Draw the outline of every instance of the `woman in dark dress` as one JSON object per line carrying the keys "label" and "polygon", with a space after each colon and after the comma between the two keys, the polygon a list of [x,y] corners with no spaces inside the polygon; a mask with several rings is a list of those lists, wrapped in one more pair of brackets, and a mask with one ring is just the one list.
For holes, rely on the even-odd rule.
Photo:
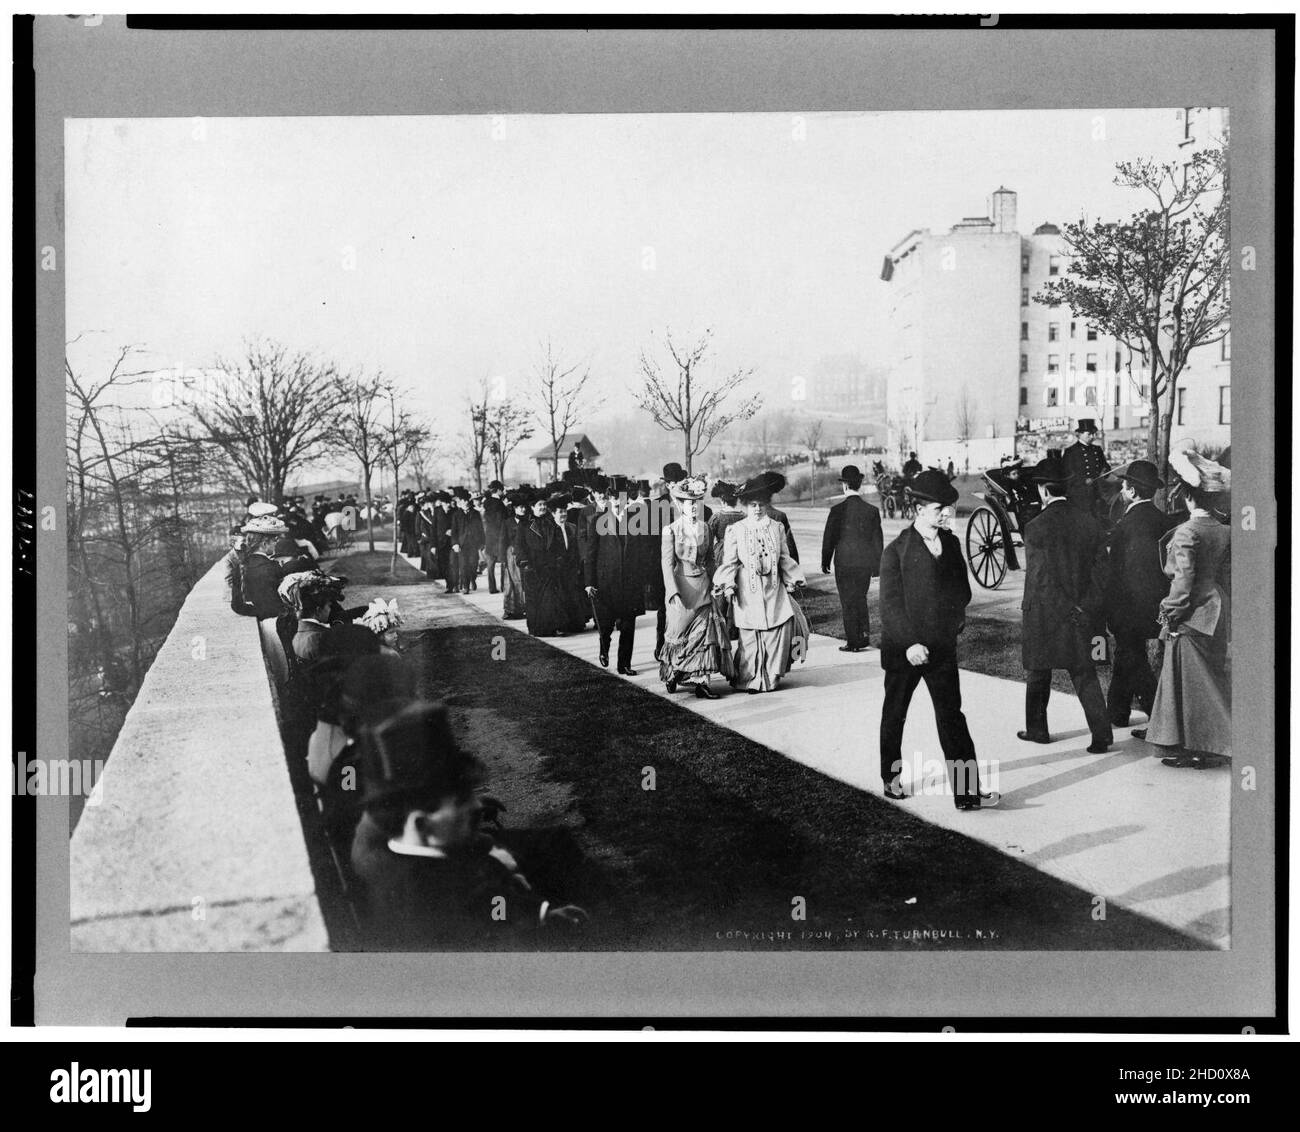
{"label": "woman in dark dress", "polygon": [[580,630],[584,624],[581,605],[585,600],[582,590],[576,529],[563,520],[571,499],[562,493],[533,502],[531,519],[521,530],[515,549],[524,585],[527,623],[530,634],[536,636],[562,635]]}

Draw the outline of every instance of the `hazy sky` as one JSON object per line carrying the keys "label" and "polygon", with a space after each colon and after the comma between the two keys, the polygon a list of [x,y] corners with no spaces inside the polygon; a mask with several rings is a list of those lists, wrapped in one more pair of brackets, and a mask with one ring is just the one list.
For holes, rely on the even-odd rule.
{"label": "hazy sky", "polygon": [[94,367],[118,344],[141,343],[157,366],[201,367],[259,333],[356,368],[380,369],[414,389],[414,405],[454,430],[448,412],[479,377],[503,377],[516,390],[545,337],[566,355],[588,359],[607,399],[602,413],[629,411],[638,348],[667,325],[683,335],[713,327],[719,366],[754,366],[762,390],[784,388],[825,354],[856,353],[873,363],[887,302],[879,268],[886,251],[914,227],[946,228],[964,216],[985,214],[988,195],[1001,184],[1019,192],[1019,230],[1089,215],[1128,216],[1140,202],[1110,182],[1117,159],[1171,153],[1180,129],[1171,110],[863,114],[757,115],[691,115],[73,120],[66,129],[67,335],[96,330],[73,349],[74,364]]}

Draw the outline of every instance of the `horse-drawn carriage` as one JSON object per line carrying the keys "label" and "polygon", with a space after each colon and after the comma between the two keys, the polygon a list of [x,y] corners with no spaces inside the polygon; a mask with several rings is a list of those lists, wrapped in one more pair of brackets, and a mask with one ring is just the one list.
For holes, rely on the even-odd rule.
{"label": "horse-drawn carriage", "polygon": [[1009,571],[1021,569],[1016,549],[1023,548],[1023,527],[1041,508],[1036,491],[1031,482],[1021,479],[1020,469],[989,469],[980,474],[986,490],[972,493],[983,502],[969,516],[965,539],[966,554],[972,575],[982,588],[994,589],[1001,585]]}
{"label": "horse-drawn carriage", "polygon": [[905,520],[909,520],[915,516],[915,503],[905,478],[900,474],[886,470],[879,460],[872,465],[882,514],[888,518],[900,517]]}

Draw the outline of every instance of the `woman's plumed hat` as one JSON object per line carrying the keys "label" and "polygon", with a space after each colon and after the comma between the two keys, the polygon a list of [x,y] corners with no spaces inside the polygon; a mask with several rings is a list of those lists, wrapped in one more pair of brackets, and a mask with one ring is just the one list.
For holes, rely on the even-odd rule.
{"label": "woman's plumed hat", "polygon": [[671,484],[672,495],[679,500],[702,500],[707,490],[706,480],[701,476],[692,476]]}
{"label": "woman's plumed hat", "polygon": [[723,480],[719,480],[714,483],[710,493],[712,498],[717,498],[729,503],[733,502],[737,499],[738,489],[736,485],[728,481]]}
{"label": "woman's plumed hat", "polygon": [[935,470],[925,470],[915,476],[909,486],[913,496],[924,501],[938,503],[943,506],[948,506],[956,502],[960,494],[943,473]]}
{"label": "woman's plumed hat", "polygon": [[546,500],[547,509],[553,511],[559,508],[567,508],[572,505],[573,501],[572,496],[564,492],[556,492],[549,495]]}
{"label": "woman's plumed hat", "polygon": [[737,493],[739,499],[743,501],[770,498],[781,491],[786,485],[786,479],[781,473],[766,471],[747,480]]}
{"label": "woman's plumed hat", "polygon": [[1172,449],[1169,454],[1169,466],[1180,479],[1190,487],[1206,493],[1222,493],[1230,490],[1231,471],[1220,463],[1205,457],[1189,448]]}
{"label": "woman's plumed hat", "polygon": [[267,535],[274,536],[287,535],[289,531],[287,526],[273,514],[256,516],[249,519],[242,528],[243,533],[253,535]]}

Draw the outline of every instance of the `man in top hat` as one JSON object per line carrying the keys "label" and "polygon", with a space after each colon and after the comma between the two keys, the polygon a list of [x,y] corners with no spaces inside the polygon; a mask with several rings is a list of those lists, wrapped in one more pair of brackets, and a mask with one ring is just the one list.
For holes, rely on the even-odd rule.
{"label": "man in top hat", "polygon": [[418,702],[391,704],[391,713],[359,728],[364,813],[352,843],[351,860],[359,885],[360,907],[369,947],[387,950],[418,950],[487,945],[542,928],[577,926],[587,919],[586,912],[574,905],[554,906],[533,890],[511,855],[480,828],[485,805],[476,791],[486,777],[481,763],[455,742],[444,706]]}
{"label": "man in top hat", "polygon": [[878,575],[883,547],[883,536],[879,511],[860,495],[864,476],[855,465],[847,465],[842,470],[840,482],[844,498],[830,508],[824,532],[821,557],[823,573],[830,573],[833,561],[835,580],[841,603],[847,643],[840,650],[855,653],[866,649],[869,643],[868,591],[872,577]]}
{"label": "man in top hat", "polygon": [[1112,677],[1107,696],[1108,713],[1113,726],[1127,726],[1134,697],[1141,711],[1149,717],[1158,679],[1148,659],[1147,641],[1159,637],[1157,615],[1160,603],[1169,593],[1169,581],[1161,566],[1159,542],[1171,525],[1169,517],[1154,504],[1154,494],[1163,483],[1153,462],[1136,460],[1105,473],[1121,482],[1120,497],[1125,509],[1109,537],[1109,582],[1106,592],[1106,619],[1115,639]]}
{"label": "man in top hat", "polygon": [[584,561],[585,591],[592,605],[599,637],[599,660],[602,667],[608,667],[610,645],[614,628],[618,626],[617,671],[624,675],[636,675],[631,665],[637,616],[645,612],[646,582],[650,571],[658,566],[658,560],[650,555],[649,540],[630,530],[625,478],[611,475],[605,485],[606,510],[589,518],[585,540]]}
{"label": "man in top hat", "polygon": [[1075,430],[1076,440],[1062,451],[1062,458],[1067,487],[1067,500],[1073,506],[1087,511],[1099,520],[1104,518],[1104,503],[1097,483],[1110,467],[1097,443],[1097,427],[1094,419],[1084,418],[1079,420]]}
{"label": "man in top hat", "polygon": [[488,483],[482,506],[482,521],[485,540],[484,548],[489,594],[498,592],[496,578],[498,560],[504,571],[505,549],[503,540],[508,513],[504,498],[504,486],[498,479]]}
{"label": "man in top hat", "polygon": [[1033,470],[1043,502],[1043,511],[1024,528],[1027,563],[1023,599],[1022,659],[1026,672],[1026,729],[1016,734],[1024,742],[1051,743],[1047,714],[1053,669],[1067,669],[1086,716],[1092,739],[1088,753],[1105,753],[1114,737],[1095,666],[1096,642],[1102,628],[1108,569],[1105,535],[1101,523],[1087,511],[1067,503],[1067,477],[1062,456],[1051,451]]}
{"label": "man in top hat", "polygon": [[959,541],[949,528],[958,492],[939,471],[921,471],[910,485],[916,504],[915,518],[883,552],[880,568],[881,662],[885,672],[885,695],[880,726],[880,769],[885,795],[896,800],[906,797],[901,779],[903,734],[908,708],[917,685],[924,679],[935,711],[940,743],[947,766],[956,808],[965,811],[997,806],[999,794],[981,791],[975,748],[962,710],[956,640],[965,625],[965,611],[971,599],[969,576]]}

